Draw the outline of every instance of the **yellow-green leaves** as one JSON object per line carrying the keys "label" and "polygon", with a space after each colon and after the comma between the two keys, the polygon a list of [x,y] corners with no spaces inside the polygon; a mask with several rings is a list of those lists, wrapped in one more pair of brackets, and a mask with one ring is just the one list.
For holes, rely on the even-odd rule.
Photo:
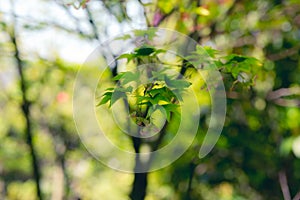
{"label": "yellow-green leaves", "polygon": [[200,6],[201,7],[196,8],[195,11],[198,15],[206,16],[210,15],[210,11],[209,10],[205,8]]}
{"label": "yellow-green leaves", "polygon": [[[168,122],[171,120],[171,114],[180,114],[178,102],[183,101],[182,94],[185,89],[189,87],[191,83],[184,79],[183,80],[179,74],[174,74],[174,68],[172,71],[170,66],[150,64],[152,65],[146,65],[142,62],[142,65],[137,65],[135,70],[122,72],[119,73],[111,79],[117,83],[115,88],[108,88],[104,93],[99,104],[98,105],[109,103],[109,107],[113,106],[119,99],[124,99],[128,104],[131,116],[137,124],[145,125],[151,123],[153,113],[158,112],[165,117]],[[118,59],[127,59],[127,63],[133,61],[138,64],[143,60],[144,61],[159,61],[157,55],[161,53],[165,53],[166,51],[162,49],[157,49],[148,45],[144,45],[138,48],[137,48],[131,53],[126,53],[119,56]]]}
{"label": "yellow-green leaves", "polygon": [[232,54],[222,58],[226,61],[225,62],[223,66],[223,72],[227,73],[231,73],[234,79],[235,79],[239,82],[248,85],[253,85],[255,80],[256,74],[258,70],[258,67],[261,65],[258,59],[252,57],[244,56],[233,54]]}
{"label": "yellow-green leaves", "polygon": [[151,46],[147,45],[144,45],[140,47],[135,49],[134,50],[132,53],[126,53],[119,56],[118,59],[127,59],[127,62],[131,62],[130,61],[139,59],[147,57],[149,58],[153,58],[157,56],[157,55],[161,53],[165,53],[167,51],[162,49],[157,49]]}

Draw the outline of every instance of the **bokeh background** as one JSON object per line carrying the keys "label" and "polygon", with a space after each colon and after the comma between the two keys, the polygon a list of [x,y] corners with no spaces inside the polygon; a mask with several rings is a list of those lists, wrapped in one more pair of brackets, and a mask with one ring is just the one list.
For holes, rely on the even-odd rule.
{"label": "bokeh background", "polygon": [[[152,0],[93,0],[86,2],[56,0],[0,0],[0,179],[0,199],[19,200],[49,199],[53,200],[66,199],[103,199],[108,200],[127,199],[132,187],[133,174],[119,172],[106,167],[91,156],[80,142],[72,117],[72,93],[77,70],[93,50],[101,43],[117,35],[133,29],[144,29],[152,26],[172,29],[188,35],[201,45],[214,47],[224,54],[239,54],[257,58],[262,64],[257,74],[255,85],[241,90],[235,90],[232,82],[224,80],[229,86],[227,93],[227,115],[223,132],[213,151],[203,159],[198,158],[197,140],[183,156],[170,166],[149,174],[146,200],[167,199],[219,199],[223,200],[270,199],[300,200],[300,194],[300,41],[300,4],[298,0]],[[94,68],[86,68],[86,74],[93,74]],[[198,123],[205,125],[205,118]],[[128,148],[132,148],[129,143],[124,143]]]}

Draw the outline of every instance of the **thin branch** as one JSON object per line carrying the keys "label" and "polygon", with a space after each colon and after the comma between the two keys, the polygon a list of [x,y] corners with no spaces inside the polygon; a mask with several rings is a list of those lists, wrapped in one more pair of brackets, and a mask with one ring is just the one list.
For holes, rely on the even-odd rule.
{"label": "thin branch", "polygon": [[278,53],[273,54],[269,55],[267,55],[267,58],[270,60],[275,61],[283,59],[290,56],[296,55],[300,49],[300,45],[296,45],[298,46],[295,46],[291,48],[285,50]]}
{"label": "thin branch", "polygon": [[[88,6],[87,5],[86,10],[88,16],[89,22],[92,28],[94,37],[96,39],[100,42],[100,38],[97,25],[96,24],[93,18],[91,11],[90,11]],[[111,68],[112,75],[115,76],[117,75],[117,71],[118,65],[116,61],[116,57],[118,56],[114,55],[111,55],[113,56],[113,60],[114,62],[110,65],[114,65]],[[110,53],[111,52],[113,51],[111,49],[110,46],[107,46],[107,47]],[[102,55],[105,57],[106,59],[106,55]],[[108,7],[107,9],[109,10]],[[107,58],[106,60],[108,60]]]}
{"label": "thin branch", "polygon": [[300,191],[294,196],[293,200],[300,200]]}
{"label": "thin branch", "polygon": [[280,171],[278,174],[280,186],[284,197],[284,200],[291,200],[291,196],[288,184],[286,175],[285,171]]}
{"label": "thin branch", "polygon": [[138,0],[138,1],[143,7],[143,13],[146,21],[147,27],[150,27],[151,25],[149,19],[148,19],[146,10],[145,5],[141,0]]}
{"label": "thin branch", "polygon": [[174,8],[168,13],[162,16],[162,17],[157,24],[154,24],[154,27],[158,27],[163,21],[174,13],[178,8],[176,7]]}
{"label": "thin branch", "polygon": [[195,170],[197,165],[193,159],[190,164],[190,168],[189,170],[190,172],[188,181],[187,196],[190,200],[191,199],[192,187],[193,180],[195,175]]}
{"label": "thin branch", "polygon": [[99,40],[100,39],[98,29],[96,25],[91,12],[88,6],[85,8],[85,9],[88,16],[89,22],[93,30],[94,36],[99,42]]}
{"label": "thin branch", "polygon": [[226,93],[226,97],[232,99],[240,99],[241,98],[241,94],[237,92],[233,91],[229,91],[227,92]]}
{"label": "thin branch", "polygon": [[[266,97],[266,100],[280,106],[289,107],[300,107],[300,100],[298,99],[286,99],[282,97],[285,97],[295,95],[300,95],[300,88],[296,87],[292,88],[283,88],[273,91],[269,92]],[[226,94],[227,98],[234,99],[240,99],[244,96],[242,94],[234,91],[228,91],[230,92],[226,92]]]}
{"label": "thin branch", "polygon": [[84,35],[83,31],[81,30],[80,25],[79,26],[80,20],[75,16],[74,16],[65,4],[62,4],[58,3],[66,12],[70,18],[72,18],[75,22],[76,26],[76,30],[81,36]]}
{"label": "thin branch", "polygon": [[300,87],[294,87],[290,88],[281,88],[277,90],[269,92],[267,96],[267,100],[275,100],[280,98],[283,97],[294,95],[300,95]]}
{"label": "thin branch", "polygon": [[[93,36],[83,32],[84,31],[77,29],[79,28],[73,29],[67,28],[67,27],[56,22],[52,21],[38,21],[37,19],[33,19],[25,16],[20,16],[14,13],[12,13],[11,16],[13,16],[15,19],[24,21],[25,22],[32,23],[30,24],[35,23],[30,27],[34,28],[38,27],[42,25],[43,26],[51,26],[60,29],[69,33],[76,34],[78,34],[83,37],[89,39],[93,39]],[[11,13],[0,11],[0,13],[5,14],[9,14]]]}
{"label": "thin branch", "polygon": [[274,101],[273,102],[278,105],[286,107],[300,107],[300,100],[292,99],[285,99],[279,98],[281,99],[278,99]]}
{"label": "thin branch", "polygon": [[294,87],[292,88],[283,88],[273,91],[269,92],[266,98],[269,101],[273,101],[275,104],[283,106],[288,106],[295,107],[293,106],[299,107],[300,105],[300,100],[296,99],[285,99],[281,97],[285,97],[295,95],[300,95],[300,88],[298,87]]}

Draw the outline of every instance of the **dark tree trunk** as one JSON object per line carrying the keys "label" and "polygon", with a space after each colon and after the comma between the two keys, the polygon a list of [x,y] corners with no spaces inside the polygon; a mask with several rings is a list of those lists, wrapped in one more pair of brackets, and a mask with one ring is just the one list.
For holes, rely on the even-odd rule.
{"label": "dark tree trunk", "polygon": [[[42,194],[40,184],[40,174],[38,161],[37,156],[33,142],[32,122],[31,121],[30,107],[31,103],[28,99],[26,93],[27,95],[27,87],[26,82],[23,71],[24,67],[23,63],[21,59],[16,36],[15,29],[14,27],[10,34],[11,40],[14,46],[16,63],[17,65],[17,69],[20,80],[20,87],[22,94],[22,102],[21,109],[23,113],[25,120],[26,124],[25,128],[26,142],[28,145],[30,150],[32,169],[33,167],[33,174],[36,185],[36,190],[37,196],[39,200],[42,200]],[[16,26],[16,21],[14,25]]]}
{"label": "dark tree trunk", "polygon": [[[134,179],[131,192],[130,195],[129,195],[132,200],[144,200],[146,195],[147,183],[147,177],[148,173],[146,172],[144,173],[134,173]],[[142,143],[141,138],[133,137],[132,136],[132,140],[134,148],[136,153],[135,164],[135,172],[137,169],[141,169],[143,166],[141,165],[143,165],[139,156],[141,143]]]}
{"label": "dark tree trunk", "polygon": [[132,190],[130,194],[130,198],[133,200],[144,200],[146,195],[147,183],[147,177],[148,173],[135,173],[134,176],[134,180]]}
{"label": "dark tree trunk", "polygon": [[197,165],[193,160],[190,164],[190,170],[189,168],[190,173],[189,177],[188,186],[186,197],[187,200],[189,200],[193,199],[192,196],[192,184],[195,173],[195,169]]}
{"label": "dark tree trunk", "polygon": [[[136,153],[135,164],[135,171],[137,171],[137,169],[143,169],[144,173],[134,173],[134,179],[131,192],[129,196],[133,200],[144,200],[146,195],[147,189],[148,178],[148,174],[147,169],[149,169],[154,157],[151,155],[149,159],[146,163],[141,162],[141,159],[139,155],[142,142],[141,138],[135,137],[131,137],[133,144],[134,149]],[[151,145],[152,152],[158,150],[159,147],[166,133],[167,126],[167,122],[163,127],[156,141]]]}

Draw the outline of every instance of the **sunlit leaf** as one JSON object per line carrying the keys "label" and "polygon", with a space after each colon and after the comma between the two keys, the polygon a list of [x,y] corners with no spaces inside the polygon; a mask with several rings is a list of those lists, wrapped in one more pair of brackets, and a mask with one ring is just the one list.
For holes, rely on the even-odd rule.
{"label": "sunlit leaf", "polygon": [[152,47],[143,47],[139,48],[135,50],[135,54],[139,56],[148,56],[154,52],[155,52],[155,49]]}

